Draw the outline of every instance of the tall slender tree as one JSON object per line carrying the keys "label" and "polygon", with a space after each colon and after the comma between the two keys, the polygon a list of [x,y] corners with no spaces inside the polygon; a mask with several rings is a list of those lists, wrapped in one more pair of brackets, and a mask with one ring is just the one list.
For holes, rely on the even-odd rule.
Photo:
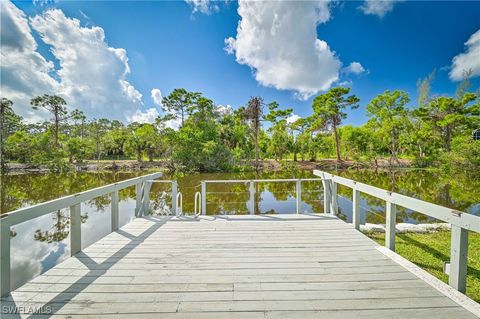
{"label": "tall slender tree", "polygon": [[54,134],[54,140],[55,146],[58,146],[58,138],[60,126],[64,121],[68,119],[68,115],[66,107],[66,101],[61,97],[54,95],[43,94],[45,95],[36,97],[31,100],[31,104],[33,109],[37,110],[40,108],[42,108],[53,114]]}
{"label": "tall slender tree", "polygon": [[6,125],[7,117],[9,113],[13,113],[12,107],[14,103],[10,100],[6,98],[1,98],[0,105],[0,173],[4,172],[6,167],[5,164],[5,152],[4,147],[5,143],[4,141],[6,138]]}
{"label": "tall slender tree", "polygon": [[249,122],[253,135],[254,139],[255,153],[255,169],[258,173],[259,167],[259,153],[258,138],[259,132],[261,125],[261,120],[263,113],[263,109],[264,103],[262,98],[257,96],[258,97],[251,97],[246,108],[244,113],[245,119]]}
{"label": "tall slender tree", "polygon": [[185,89],[181,88],[176,88],[167,96],[162,99],[162,103],[164,111],[174,115],[176,117],[181,119],[181,126],[183,126],[185,121],[185,117],[190,110],[195,100],[195,99],[199,97],[200,93],[193,92],[189,92]]}
{"label": "tall slender tree", "polygon": [[327,92],[316,97],[313,102],[314,118],[317,121],[323,124],[326,129],[332,131],[334,136],[336,149],[336,156],[338,161],[341,161],[340,150],[340,139],[338,133],[338,128],[341,124],[343,119],[347,118],[347,115],[344,110],[348,107],[352,109],[358,108],[359,99],[354,95],[346,96],[350,93],[350,88],[342,87],[337,87],[331,89]]}

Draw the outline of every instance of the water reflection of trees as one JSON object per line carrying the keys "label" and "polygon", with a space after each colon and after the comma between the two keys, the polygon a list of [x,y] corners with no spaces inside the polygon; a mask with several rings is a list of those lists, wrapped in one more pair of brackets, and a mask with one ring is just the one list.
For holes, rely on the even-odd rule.
{"label": "water reflection of trees", "polygon": [[[379,187],[459,210],[478,214],[480,198],[480,174],[472,172],[460,172],[450,173],[419,170],[376,171],[372,170],[348,170],[337,173],[343,176]],[[139,171],[127,173],[123,172],[114,173],[110,172],[64,174],[31,174],[3,176],[0,186],[1,211],[6,212],[45,201],[134,177],[147,173]],[[183,196],[183,211],[191,214],[194,209],[194,197],[196,192],[200,191],[201,180],[224,179],[248,179],[308,178],[314,177],[311,172],[288,169],[280,172],[264,172],[259,174],[249,173],[180,174],[173,176],[165,175],[163,179],[176,179]],[[207,185],[207,207],[209,214],[218,213],[248,213],[249,185],[240,183],[212,184]],[[265,200],[265,192],[270,192],[275,201],[285,201],[296,197],[295,183],[266,182],[255,184],[255,200],[256,212],[260,212],[260,203]],[[302,182],[302,201],[312,207],[312,212],[323,212],[321,182],[310,182]],[[382,200],[363,195],[362,209],[367,212],[367,222],[384,223],[385,204]],[[160,204],[160,194],[165,191],[168,195],[167,202],[171,206],[171,184],[154,183],[150,192],[151,206],[154,208]],[[397,218],[399,222],[413,219],[419,222],[432,221],[428,216],[398,207]],[[87,201],[93,210],[102,211],[110,204],[111,197],[107,195]],[[135,200],[135,186],[119,191],[120,201]],[[351,190],[340,186],[338,190],[339,195],[351,200]],[[350,212],[339,211],[345,219]],[[56,221],[60,234],[62,227],[60,222]],[[42,230],[42,235],[50,230]]]}
{"label": "water reflection of trees", "polygon": [[[37,241],[50,243],[54,242],[58,242],[62,241],[67,238],[70,232],[70,218],[68,214],[61,210],[59,210],[52,214],[54,222],[52,227],[47,230],[43,230],[38,229],[35,231],[34,238]],[[86,223],[88,216],[86,212],[81,215],[81,223]]]}

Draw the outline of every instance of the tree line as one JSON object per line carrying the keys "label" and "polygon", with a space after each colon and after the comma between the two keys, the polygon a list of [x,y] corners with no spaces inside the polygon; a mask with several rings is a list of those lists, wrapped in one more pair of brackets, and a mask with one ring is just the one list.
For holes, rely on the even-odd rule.
{"label": "tree line", "polygon": [[[334,158],[338,161],[353,160],[377,165],[379,159],[387,159],[390,166],[398,165],[401,159],[409,159],[412,165],[424,167],[446,164],[480,167],[480,141],[472,139],[472,132],[480,127],[480,91],[471,92],[468,72],[453,96],[433,96],[429,90],[435,73],[418,82],[418,100],[415,106],[407,106],[411,101],[407,92],[400,90],[388,90],[373,98],[366,106],[368,121],[362,126],[343,125],[349,110],[359,107],[360,99],[346,87],[335,87],[313,99],[311,115],[292,121],[293,109],[281,107],[276,101],[265,103],[261,97],[251,97],[247,104],[234,110],[218,107],[212,100],[197,92],[190,92],[184,89],[174,89],[162,102],[165,115],[159,116],[153,124],[133,122],[127,125],[117,120],[101,119],[89,119],[78,109],[68,112],[66,100],[58,96],[46,95],[36,97],[31,100],[32,109],[46,111],[51,114],[51,120],[37,123],[27,123],[13,111],[13,102],[5,98],[1,98],[0,119],[0,155],[2,171],[7,167],[7,162],[18,162],[46,166],[55,170],[62,170],[75,165],[81,165],[88,160],[116,160],[133,158],[140,162],[144,161],[165,160],[172,170],[193,171],[226,171],[246,166],[252,162],[255,168],[259,168],[261,159],[313,161],[326,158]],[[167,125],[173,119],[180,123],[178,131]]]}

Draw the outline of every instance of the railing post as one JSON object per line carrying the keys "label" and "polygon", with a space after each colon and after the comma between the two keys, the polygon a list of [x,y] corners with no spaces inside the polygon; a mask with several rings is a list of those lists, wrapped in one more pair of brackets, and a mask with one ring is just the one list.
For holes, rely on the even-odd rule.
{"label": "railing post", "polygon": [[332,196],[331,203],[331,213],[335,215],[338,215],[338,204],[337,187],[337,183],[332,180],[331,183],[331,198]]}
{"label": "railing post", "polygon": [[255,182],[251,181],[249,183],[249,191],[250,195],[249,202],[249,213],[252,215],[256,214],[255,213],[255,192],[254,183]]}
{"label": "railing post", "polygon": [[330,212],[330,191],[329,180],[323,179],[322,182],[324,190],[324,212],[325,214],[329,214]]}
{"label": "railing post", "polygon": [[449,285],[461,292],[466,293],[467,260],[468,252],[468,230],[467,230],[455,225],[451,225],[451,247],[450,264]]}
{"label": "railing post", "polygon": [[142,211],[144,216],[147,216],[149,212],[150,200],[149,193],[150,195],[150,190],[153,184],[151,181],[148,180],[144,182],[143,191],[143,200]]}
{"label": "railing post", "polygon": [[386,201],[386,225],[385,246],[388,248],[393,251],[395,251],[396,219],[396,205],[390,201]]}
{"label": "railing post", "polygon": [[172,181],[171,198],[172,202],[171,213],[177,215],[177,200],[178,186],[177,181]]}
{"label": "railing post", "polygon": [[301,181],[299,178],[296,182],[296,212],[298,215],[301,211],[301,203],[302,203],[301,199],[302,193],[301,185]]}
{"label": "railing post", "polygon": [[136,184],[136,200],[135,215],[136,217],[140,217],[141,216],[142,206],[142,195],[143,186],[142,188],[143,183],[140,183]]}
{"label": "railing post", "polygon": [[355,229],[359,230],[360,226],[360,204],[361,198],[360,191],[356,190],[358,189],[353,189],[353,204],[352,219],[352,223]]}
{"label": "railing post", "polygon": [[11,270],[10,259],[10,225],[8,221],[8,215],[0,219],[0,249],[1,247],[0,256],[0,274],[1,278],[0,287],[0,293],[1,297],[7,296],[10,292],[10,280],[11,276],[10,274]]}
{"label": "railing post", "polygon": [[81,203],[69,207],[70,209],[70,240],[71,256],[72,256],[81,251],[81,240],[82,242],[81,235]]}
{"label": "railing post", "polygon": [[202,215],[206,215],[206,194],[207,196],[206,187],[206,183],[205,181],[201,181],[201,213]]}
{"label": "railing post", "polygon": [[115,231],[119,229],[119,191],[117,190],[111,193],[111,232]]}

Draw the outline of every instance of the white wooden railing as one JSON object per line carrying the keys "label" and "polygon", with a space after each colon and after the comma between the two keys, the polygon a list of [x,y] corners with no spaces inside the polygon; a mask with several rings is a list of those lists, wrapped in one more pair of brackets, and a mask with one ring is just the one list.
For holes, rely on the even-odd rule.
{"label": "white wooden railing", "polygon": [[302,190],[302,181],[322,181],[322,178],[305,178],[303,179],[262,179],[240,180],[205,180],[201,181],[201,214],[206,216],[207,212],[207,184],[220,183],[238,183],[249,184],[249,197],[248,206],[249,214],[255,214],[255,183],[269,182],[295,182],[296,188],[296,214],[300,213],[301,208]]}
{"label": "white wooden railing", "polygon": [[334,175],[321,171],[315,170],[314,175],[322,177],[324,186],[324,205],[326,213],[334,214],[338,214],[337,185],[343,185],[353,190],[353,202],[352,223],[355,228],[359,230],[360,220],[360,202],[362,193],[384,200],[386,204],[386,223],[385,246],[395,252],[396,207],[399,206],[424,214],[447,223],[451,224],[451,246],[449,280],[450,286],[464,293],[466,289],[468,240],[468,231],[480,232],[480,217],[403,195]]}
{"label": "white wooden railing", "polygon": [[10,251],[10,231],[12,226],[16,225],[47,214],[66,208],[70,208],[70,247],[72,256],[81,251],[81,203],[99,197],[107,195],[111,195],[111,231],[116,231],[119,227],[119,191],[131,186],[136,186],[136,199],[135,216],[142,216],[146,211],[147,204],[149,200],[150,181],[161,177],[162,173],[151,174],[122,181],[53,200],[0,215],[0,292],[2,297],[9,294],[11,286],[10,280],[11,276]]}

